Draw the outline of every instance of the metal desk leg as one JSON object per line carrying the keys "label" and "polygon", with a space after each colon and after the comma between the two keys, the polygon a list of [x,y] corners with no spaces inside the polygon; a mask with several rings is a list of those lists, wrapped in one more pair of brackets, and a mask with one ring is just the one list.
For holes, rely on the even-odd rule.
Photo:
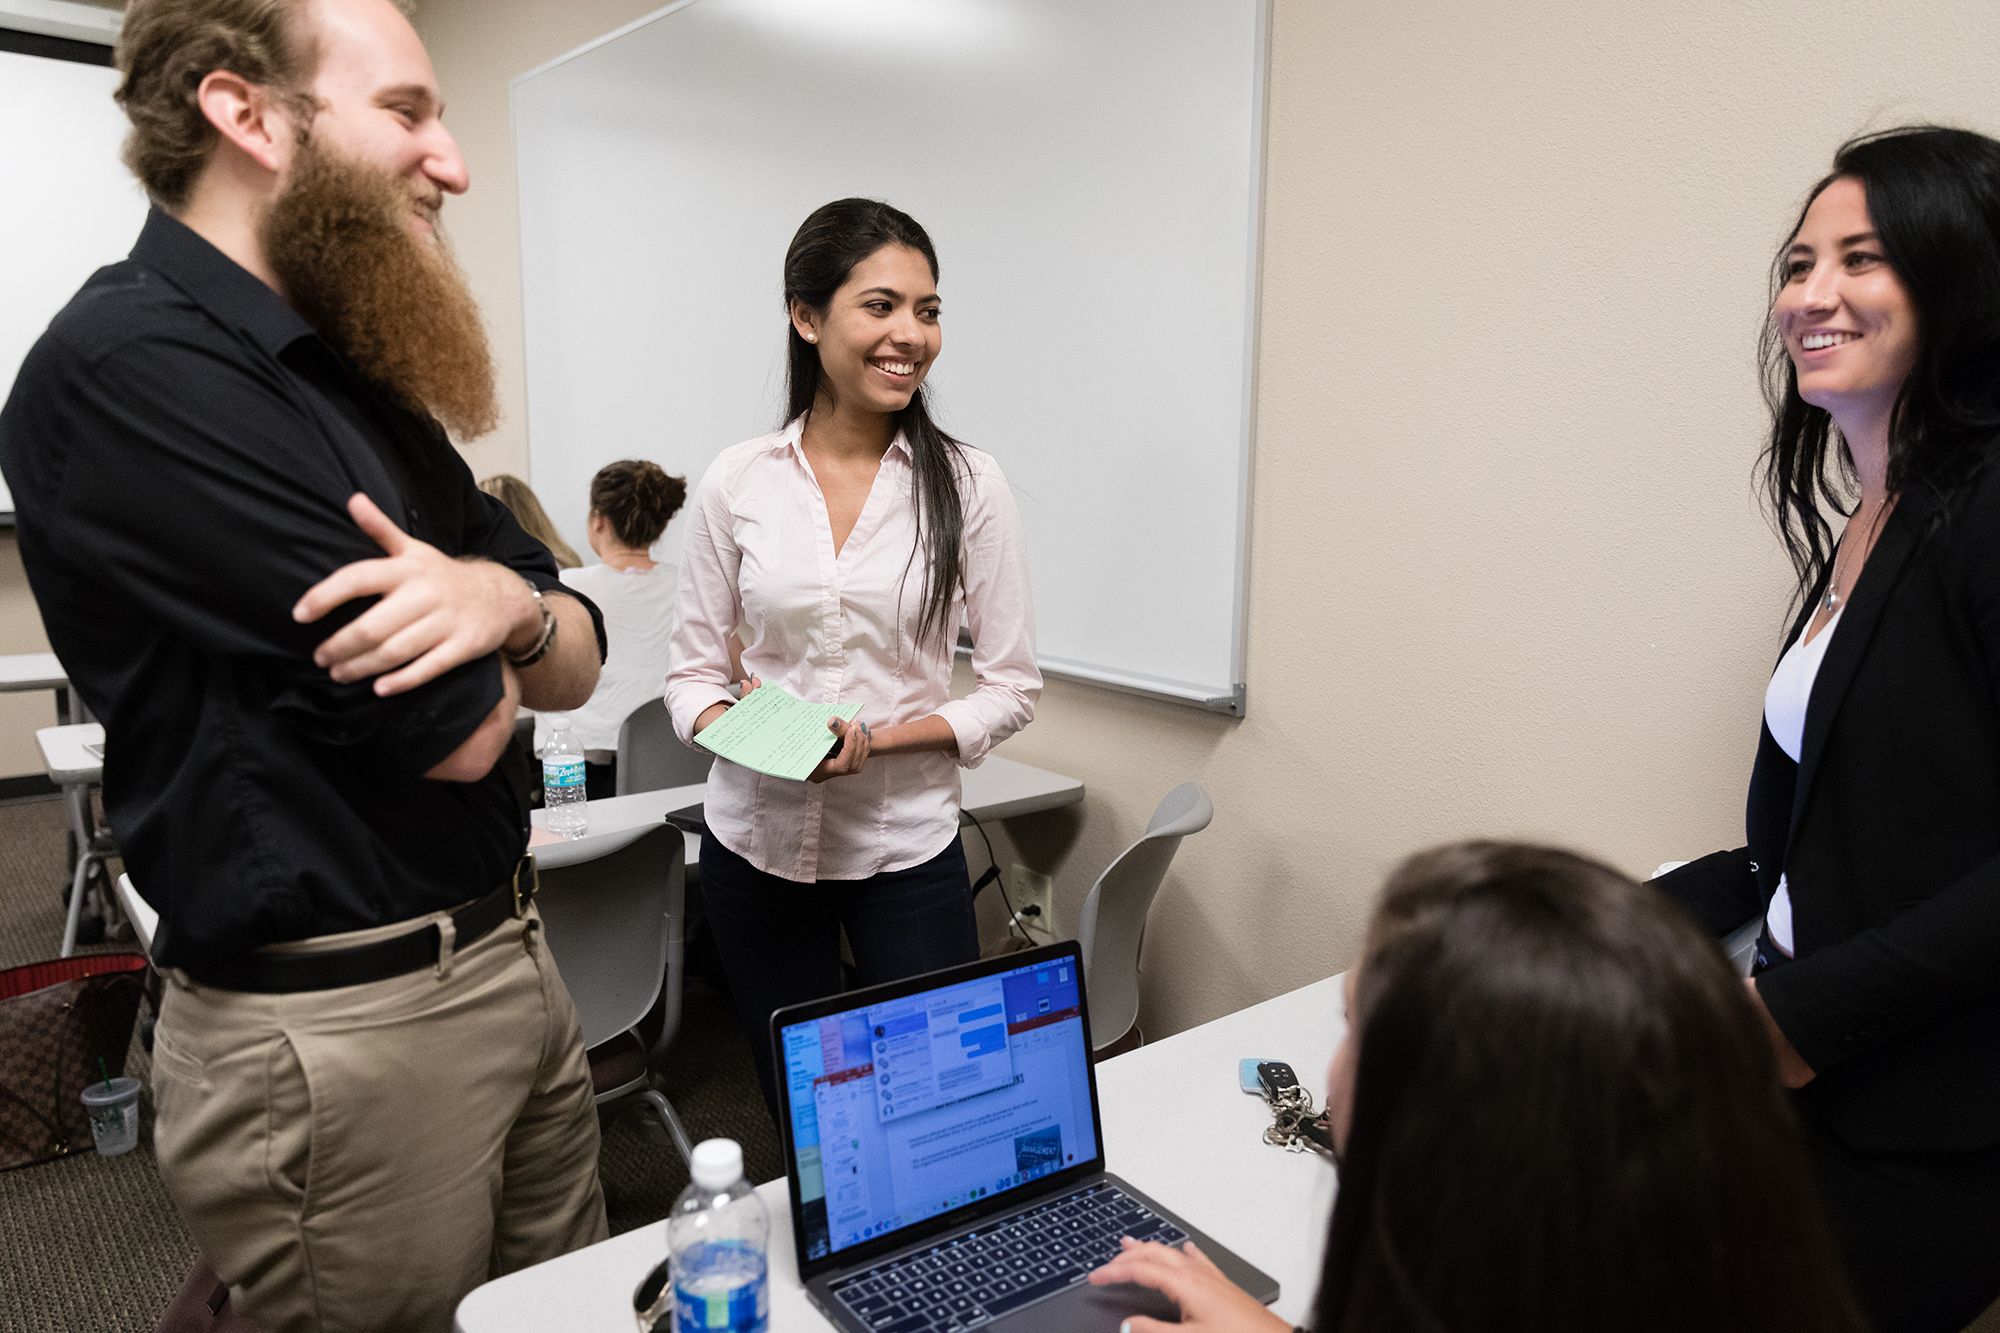
{"label": "metal desk leg", "polygon": [[71,815],[71,836],[75,845],[81,850],[75,861],[60,956],[67,957],[74,953],[88,879],[95,860],[89,817],[89,787],[83,783],[64,788]]}

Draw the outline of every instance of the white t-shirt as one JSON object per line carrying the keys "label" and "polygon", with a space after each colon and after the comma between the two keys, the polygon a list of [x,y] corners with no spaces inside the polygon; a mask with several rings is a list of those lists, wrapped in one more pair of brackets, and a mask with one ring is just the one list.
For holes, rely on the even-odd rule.
{"label": "white t-shirt", "polygon": [[[678,578],[676,567],[662,563],[647,571],[625,571],[601,564],[560,571],[562,582],[589,597],[602,612],[607,640],[607,656],[595,691],[584,706],[571,712],[572,734],[586,751],[615,751],[622,722],[643,703],[663,697]],[[537,726],[537,748],[546,740],[546,721]]]}
{"label": "white t-shirt", "polygon": [[[1844,610],[1842,606],[1808,643],[1805,639],[1805,628],[1784,654],[1768,684],[1765,699],[1765,723],[1779,746],[1796,763],[1800,761],[1807,708],[1816,676]],[[1782,875],[1767,912],[1766,923],[1774,944],[1789,957],[1795,952],[1792,907],[1788,878]]]}

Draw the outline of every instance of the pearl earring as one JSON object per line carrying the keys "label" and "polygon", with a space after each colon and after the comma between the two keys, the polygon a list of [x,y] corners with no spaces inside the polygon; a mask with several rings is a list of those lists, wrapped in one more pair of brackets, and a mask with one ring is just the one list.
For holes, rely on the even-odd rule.
{"label": "pearl earring", "polygon": [[817,340],[816,333],[809,332],[804,335],[805,340],[809,343],[816,343]]}

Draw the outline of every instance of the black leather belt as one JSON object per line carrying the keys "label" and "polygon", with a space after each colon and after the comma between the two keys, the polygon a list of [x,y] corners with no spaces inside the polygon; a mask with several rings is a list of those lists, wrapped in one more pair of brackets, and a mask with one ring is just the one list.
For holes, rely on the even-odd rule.
{"label": "black leather belt", "polygon": [[[256,952],[225,962],[185,967],[186,974],[197,983],[220,989],[257,993],[310,992],[364,984],[407,974],[440,963],[442,936],[436,924],[426,925],[386,940],[346,948],[313,952]],[[510,917],[524,916],[539,885],[534,857],[523,855],[510,878],[493,891],[452,914],[453,951],[465,949]]]}

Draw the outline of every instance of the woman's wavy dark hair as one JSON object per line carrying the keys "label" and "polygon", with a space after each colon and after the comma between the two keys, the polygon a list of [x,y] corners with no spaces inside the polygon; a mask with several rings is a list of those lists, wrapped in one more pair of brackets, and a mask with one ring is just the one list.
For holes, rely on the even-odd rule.
{"label": "woman's wavy dark hair", "polygon": [[1415,855],[1390,878],[1361,963],[1351,1022],[1358,1049],[1352,1113],[1313,1326],[1317,1333],[1461,1333],[1476,1329],[1531,1329],[1541,1333],[1858,1333],[1864,1327],[1838,1264],[1760,1017],[1715,943],[1674,904],[1603,865],[1557,849],[1475,841]]}
{"label": "woman's wavy dark hair", "polygon": [[[964,512],[960,481],[966,470],[961,443],[937,426],[928,409],[927,387],[921,386],[894,419],[913,453],[912,501],[916,512],[916,541],[911,554],[912,564],[921,550],[925,557],[917,641],[950,635],[957,628],[947,623],[962,577],[961,558]],[[784,260],[784,297],[788,315],[795,302],[822,313],[856,265],[886,246],[904,246],[924,256],[934,283],[940,270],[932,242],[922,226],[907,214],[881,201],[848,197],[817,208],[796,232]],[[788,321],[786,421],[810,412],[823,386],[818,348],[806,342]]]}
{"label": "woman's wavy dark hair", "polygon": [[[1845,177],[1861,183],[1883,255],[1910,295],[1917,314],[1918,355],[1891,414],[1887,484],[1892,495],[1919,485],[1944,494],[1961,487],[1988,462],[2000,437],[2000,142],[1972,131],[1932,126],[1908,126],[1856,137],[1838,149],[1831,172],[1814,186],[1785,244],[1789,245],[1812,202],[1830,184]],[[1853,484],[1853,465],[1844,447],[1835,452],[1831,416],[1800,398],[1795,370],[1775,321],[1767,321],[1759,348],[1773,427],[1761,461],[1767,504],[1795,571],[1800,599],[1807,597],[1830,561],[1835,537],[1825,512],[1845,512],[1843,489]],[[1782,246],[1770,278],[1773,303],[1784,284],[1785,253]]]}

